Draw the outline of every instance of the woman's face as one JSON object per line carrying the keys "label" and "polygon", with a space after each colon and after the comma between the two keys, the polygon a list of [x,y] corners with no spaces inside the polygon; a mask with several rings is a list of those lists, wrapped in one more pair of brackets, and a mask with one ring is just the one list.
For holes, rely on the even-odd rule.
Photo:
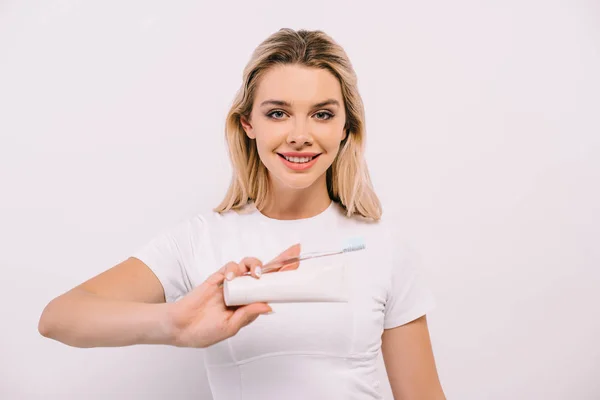
{"label": "woman's face", "polygon": [[334,75],[327,70],[294,65],[274,66],[264,74],[258,86],[249,120],[242,117],[242,125],[249,138],[255,139],[260,159],[264,163],[275,183],[294,189],[303,189],[311,186],[321,178],[324,182],[324,175],[333,162],[337,154],[342,140],[346,137],[345,126],[346,116],[340,83]]}

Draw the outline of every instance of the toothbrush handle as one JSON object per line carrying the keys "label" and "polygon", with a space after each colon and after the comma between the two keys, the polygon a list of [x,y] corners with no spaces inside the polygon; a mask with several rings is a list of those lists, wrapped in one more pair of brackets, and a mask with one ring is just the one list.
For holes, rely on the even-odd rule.
{"label": "toothbrush handle", "polygon": [[262,272],[265,273],[280,269],[286,265],[293,263],[315,258],[317,258],[339,254],[343,253],[343,251],[337,251],[333,252],[322,252],[306,253],[299,256],[291,257],[284,260],[270,262],[262,266]]}

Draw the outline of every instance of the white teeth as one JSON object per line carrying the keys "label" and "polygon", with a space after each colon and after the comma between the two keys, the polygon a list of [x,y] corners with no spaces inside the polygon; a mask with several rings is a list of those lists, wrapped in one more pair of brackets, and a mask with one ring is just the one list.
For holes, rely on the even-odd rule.
{"label": "white teeth", "polygon": [[310,161],[314,158],[312,157],[290,157],[284,156],[286,160],[291,162],[298,163],[305,163]]}

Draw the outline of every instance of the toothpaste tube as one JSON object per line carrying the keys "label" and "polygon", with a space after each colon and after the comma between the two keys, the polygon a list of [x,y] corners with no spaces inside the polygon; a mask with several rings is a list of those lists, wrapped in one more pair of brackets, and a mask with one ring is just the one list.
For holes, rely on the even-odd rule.
{"label": "toothpaste tube", "polygon": [[330,265],[323,267],[300,268],[295,270],[269,273],[262,275],[259,279],[249,276],[243,276],[237,277],[230,281],[225,281],[223,287],[226,306],[240,306],[258,302],[273,303],[296,302],[348,302],[348,295],[347,272],[344,265]]}

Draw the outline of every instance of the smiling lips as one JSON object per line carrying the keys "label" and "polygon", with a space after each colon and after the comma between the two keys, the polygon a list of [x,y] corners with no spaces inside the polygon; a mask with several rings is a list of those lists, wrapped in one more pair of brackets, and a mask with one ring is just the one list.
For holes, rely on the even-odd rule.
{"label": "smiling lips", "polygon": [[277,153],[284,164],[289,168],[296,171],[301,171],[309,169],[313,166],[320,155],[320,153],[305,153],[291,152],[289,153]]}

